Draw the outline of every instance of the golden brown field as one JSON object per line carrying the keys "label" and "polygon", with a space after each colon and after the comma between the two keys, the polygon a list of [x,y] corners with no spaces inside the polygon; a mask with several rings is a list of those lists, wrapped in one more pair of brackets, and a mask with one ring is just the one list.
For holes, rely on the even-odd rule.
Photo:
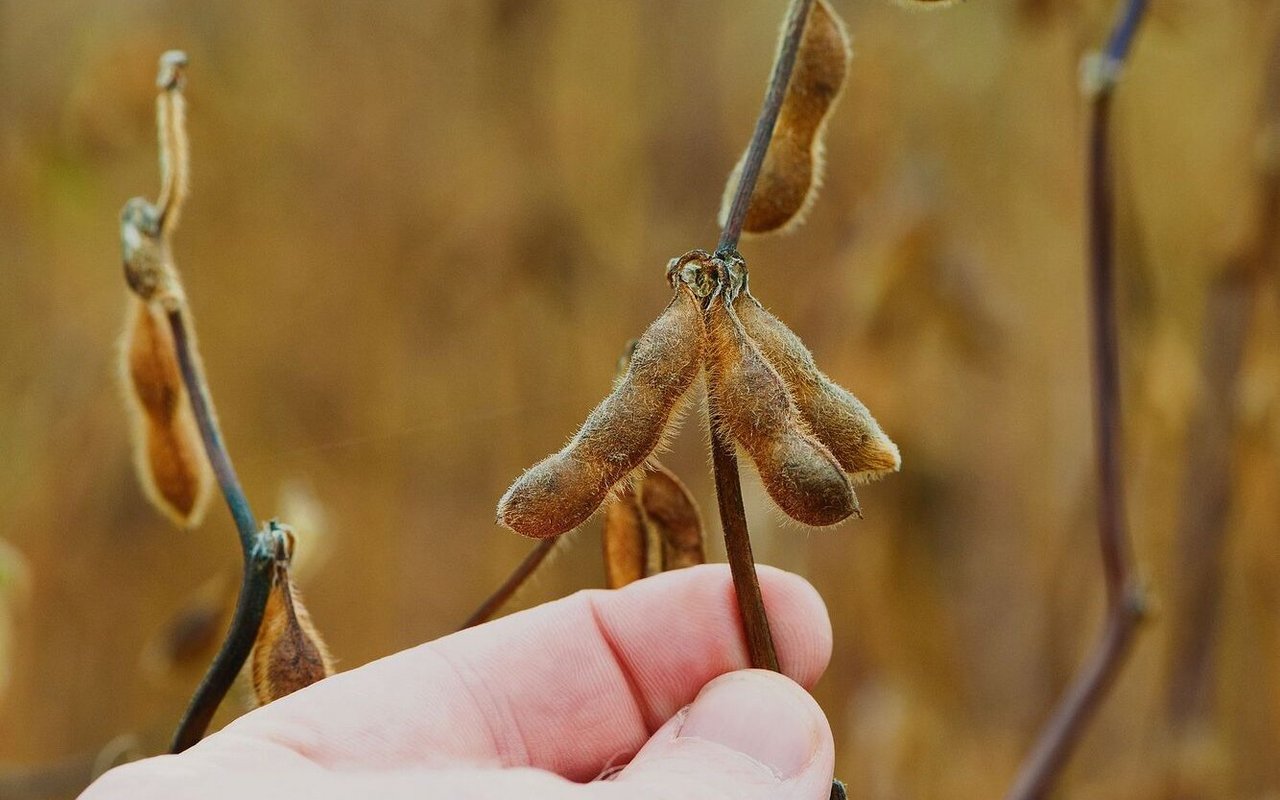
{"label": "golden brown field", "polygon": [[[315,555],[302,581],[312,615],[344,670],[452,630],[532,545],[492,523],[496,500],[522,469],[560,446],[609,387],[618,355],[667,303],[666,260],[715,241],[723,182],[749,137],[774,50],[781,0],[470,0],[372,3],[0,0],[0,739],[0,796],[29,797],[32,768],[49,785],[84,770],[110,740],[159,753],[209,657],[205,650],[176,667],[157,654],[156,637],[196,593],[223,597],[241,559],[224,509],[215,504],[201,528],[180,534],[146,503],[133,472],[115,354],[124,311],[117,215],[126,198],[155,192],[154,69],[162,50],[188,51],[193,193],[175,240],[228,446],[259,515],[279,515],[301,528]],[[827,137],[827,180],[808,224],[788,236],[745,242],[755,290],[805,339],[825,371],[864,400],[903,451],[902,472],[858,490],[866,520],[812,533],[782,520],[747,467],[746,501],[758,560],[805,574],[828,600],[837,638],[832,665],[815,692],[835,728],[839,774],[857,798],[990,799],[1003,793],[1042,721],[1092,643],[1102,615],[1102,582],[1096,545],[1083,232],[1085,110],[1077,63],[1107,33],[1111,0],[975,0],[926,14],[879,0],[833,0],[854,33],[854,68]],[[1275,0],[1154,0],[1114,105],[1127,494],[1135,549],[1154,609],[1119,680],[1067,770],[1060,797],[1138,800],[1280,799],[1280,289],[1275,262],[1257,259],[1280,219],[1259,219],[1259,108],[1280,18]],[[597,517],[519,597],[526,605],[603,583]],[[713,532],[716,506],[698,409],[663,458],[694,489]],[[233,697],[218,723],[244,707]]]}

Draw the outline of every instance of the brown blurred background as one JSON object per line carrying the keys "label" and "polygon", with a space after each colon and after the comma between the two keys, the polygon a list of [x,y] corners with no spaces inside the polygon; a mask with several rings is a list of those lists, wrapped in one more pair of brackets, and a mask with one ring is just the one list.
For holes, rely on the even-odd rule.
{"label": "brown blurred background", "polygon": [[[257,512],[299,523],[320,552],[303,583],[313,615],[345,669],[451,630],[531,546],[492,523],[495,501],[521,469],[560,446],[609,386],[617,356],[666,303],[665,260],[715,240],[714,210],[758,109],[784,3],[780,0],[470,0],[372,3],[0,0],[0,688],[0,773],[49,763],[80,770],[114,737],[131,731],[143,752],[162,747],[208,656],[174,667],[155,654],[166,621],[239,567],[231,524],[219,505],[200,529],[181,535],[147,505],[133,475],[113,352],[124,311],[116,216],[127,197],[157,191],[152,89],[157,55],[174,46],[189,51],[193,194],[176,240],[225,434]],[[855,71],[829,131],[827,184],[808,225],[786,238],[745,243],[756,292],[803,336],[826,371],[863,398],[904,452],[903,473],[859,491],[867,520],[812,533],[781,523],[751,476],[746,497],[759,560],[804,573],[826,597],[837,633],[833,664],[816,691],[836,730],[840,774],[858,798],[996,798],[1099,627],[1102,578],[1095,546],[1083,281],[1080,56],[1106,33],[1114,4],[1097,0],[980,0],[928,14],[873,0],[833,0],[855,33]],[[1280,320],[1274,267],[1253,257],[1279,220],[1258,221],[1258,107],[1280,11],[1274,0],[1155,0],[1118,97],[1115,117],[1130,519],[1155,614],[1066,776],[1064,798],[1280,798]],[[525,605],[602,583],[596,521],[520,597]],[[714,502],[699,414],[692,414],[665,460],[691,485],[714,526]]]}

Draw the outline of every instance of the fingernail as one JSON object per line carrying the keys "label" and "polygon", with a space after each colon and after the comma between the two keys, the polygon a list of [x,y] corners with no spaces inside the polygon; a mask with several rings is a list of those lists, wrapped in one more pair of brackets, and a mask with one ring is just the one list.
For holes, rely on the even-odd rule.
{"label": "fingernail", "polygon": [[824,721],[816,704],[800,687],[783,676],[761,670],[749,670],[724,675],[705,686],[692,704],[678,733],[678,738],[695,738],[716,743],[743,754],[765,765],[783,780],[798,776],[814,758],[819,748]]}

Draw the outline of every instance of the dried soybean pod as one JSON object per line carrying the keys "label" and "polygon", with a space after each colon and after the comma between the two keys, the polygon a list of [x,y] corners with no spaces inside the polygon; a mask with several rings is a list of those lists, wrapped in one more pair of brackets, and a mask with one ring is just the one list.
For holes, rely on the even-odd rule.
{"label": "dried soybean pod", "polygon": [[855,483],[870,481],[900,468],[899,449],[884,433],[865,405],[819,370],[810,352],[796,334],[745,291],[735,299],[733,307],[748,335],[789,386],[794,400],[810,429],[830,451]]}
{"label": "dried soybean pod", "polygon": [[660,465],[653,465],[652,470],[646,473],[640,483],[640,498],[644,516],[656,533],[661,545],[661,569],[666,571],[705,563],[703,524],[696,503],[686,487],[671,471]]}
{"label": "dried soybean pod", "polygon": [[642,464],[661,443],[679,402],[699,373],[704,349],[700,306],[687,287],[679,286],[671,303],[637,342],[628,370],[609,395],[590,414],[579,431],[563,449],[528,469],[508,490],[498,503],[497,520],[518,533],[535,538],[554,536],[577,527],[597,510],[613,488]]}
{"label": "dried soybean pod", "polygon": [[262,621],[251,657],[251,674],[254,693],[259,703],[264,705],[308,686],[333,674],[332,657],[310,618],[289,575],[287,564],[278,564]]}
{"label": "dried soybean pod", "polygon": [[633,486],[629,486],[606,504],[602,539],[607,589],[616,589],[645,577],[648,557],[649,535],[639,507],[637,494]]}
{"label": "dried soybean pod", "polygon": [[859,511],[853,489],[834,457],[807,428],[785,384],[746,333],[721,292],[710,298],[706,313],[709,396],[711,419],[742,446],[754,461],[768,495],[792,519],[811,526],[830,526]]}
{"label": "dried soybean pod", "polygon": [[132,297],[121,354],[126,403],[130,410],[130,428],[136,468],[145,493],[153,505],[181,527],[192,527],[198,524],[207,507],[213,484],[213,477],[187,397],[171,333],[162,308]]}
{"label": "dried soybean pod", "polygon": [[[795,64],[761,170],[748,207],[742,232],[758,234],[785,230],[802,223],[816,198],[823,171],[823,139],[828,118],[843,88],[852,56],[849,36],[844,23],[825,0],[817,0],[810,10]],[[719,217],[720,225],[725,224],[742,169],[744,154],[727,181]]]}

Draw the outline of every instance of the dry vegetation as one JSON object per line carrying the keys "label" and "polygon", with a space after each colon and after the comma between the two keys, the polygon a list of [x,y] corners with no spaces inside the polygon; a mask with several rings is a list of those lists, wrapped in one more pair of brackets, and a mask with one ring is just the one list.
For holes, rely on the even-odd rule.
{"label": "dry vegetation", "polygon": [[[285,517],[301,537],[295,575],[341,669],[454,629],[529,548],[489,520],[510,478],[562,442],[609,386],[617,354],[671,297],[662,272],[669,256],[715,239],[714,209],[757,110],[782,3],[722,0],[394,2],[335,8],[309,3],[0,2],[0,516],[0,789],[25,766],[163,748],[214,643],[182,637],[224,604],[240,566],[222,510],[183,534],[149,506],[135,479],[113,354],[122,300],[117,219],[121,199],[149,190],[154,169],[154,56],[177,45],[192,54],[193,192],[175,245],[230,445],[259,514]],[[1093,512],[1082,232],[1084,112],[1077,61],[1105,34],[1114,3],[1097,0],[976,0],[928,15],[869,0],[834,0],[852,30],[855,59],[838,111],[829,119],[822,197],[797,235],[744,243],[756,293],[803,338],[827,376],[856,390],[903,452],[904,472],[858,491],[867,520],[808,533],[783,520],[744,468],[757,559],[806,574],[826,597],[837,630],[834,662],[816,692],[836,730],[840,774],[856,798],[993,798],[1004,792],[1037,727],[1095,637],[1102,601]],[[1280,15],[1272,0],[1155,0],[1114,107],[1129,522],[1155,614],[1066,775],[1065,797],[1263,799],[1280,792],[1280,295],[1269,237],[1277,221],[1259,178],[1259,109]],[[604,582],[597,537],[577,535],[521,596],[531,603]],[[713,529],[715,502],[699,425],[687,424],[663,460],[687,482]]]}

